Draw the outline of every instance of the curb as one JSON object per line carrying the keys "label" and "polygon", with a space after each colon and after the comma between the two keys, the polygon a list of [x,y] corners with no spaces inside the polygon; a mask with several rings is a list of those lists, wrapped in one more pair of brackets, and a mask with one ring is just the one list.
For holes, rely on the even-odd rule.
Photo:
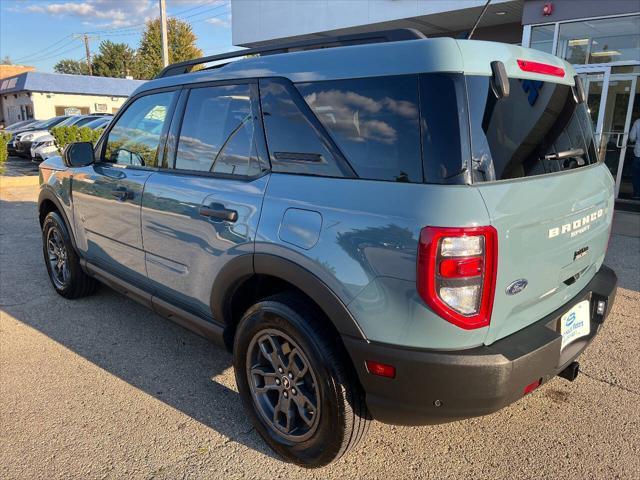
{"label": "curb", "polygon": [[34,176],[24,176],[10,177],[0,176],[0,190],[8,187],[16,187],[39,186],[39,175]]}

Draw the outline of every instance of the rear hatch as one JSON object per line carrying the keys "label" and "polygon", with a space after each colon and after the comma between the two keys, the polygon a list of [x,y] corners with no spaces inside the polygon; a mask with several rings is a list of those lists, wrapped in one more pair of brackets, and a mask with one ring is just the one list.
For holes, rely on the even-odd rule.
{"label": "rear hatch", "polygon": [[[493,313],[485,343],[490,344],[538,320],[559,308],[579,293],[600,268],[605,256],[613,212],[614,182],[607,168],[598,162],[589,114],[574,81],[571,67],[557,58],[517,47],[505,47],[510,50],[487,60],[487,64],[496,59],[504,62],[509,80],[509,96],[497,98],[491,77],[484,75],[466,75],[472,148],[472,177],[483,198],[493,225],[498,233],[498,266]],[[539,73],[525,72],[519,60],[543,64]]]}

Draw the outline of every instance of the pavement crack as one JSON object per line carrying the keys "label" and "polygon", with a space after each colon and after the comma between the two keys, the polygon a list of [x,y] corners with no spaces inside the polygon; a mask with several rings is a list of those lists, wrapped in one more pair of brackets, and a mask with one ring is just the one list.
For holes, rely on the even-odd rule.
{"label": "pavement crack", "polygon": [[617,388],[637,396],[640,396],[640,392],[636,391],[610,381],[599,378],[588,373],[583,370],[580,370],[580,374],[584,375],[589,378],[601,383],[606,384],[612,387]]}

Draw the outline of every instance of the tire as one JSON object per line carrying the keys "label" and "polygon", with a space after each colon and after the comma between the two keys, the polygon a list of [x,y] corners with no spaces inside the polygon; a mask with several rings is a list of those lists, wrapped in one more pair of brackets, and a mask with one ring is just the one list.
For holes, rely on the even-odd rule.
{"label": "tire", "polygon": [[234,344],[234,363],[236,380],[243,405],[257,431],[273,450],[289,461],[307,468],[321,467],[338,459],[355,446],[364,437],[370,422],[363,392],[344,349],[337,348],[341,343],[336,334],[322,325],[323,314],[294,295],[280,294],[257,303],[246,312],[238,326]]}
{"label": "tire", "polygon": [[95,291],[97,282],[82,270],[78,256],[72,245],[69,233],[65,223],[57,212],[50,212],[45,218],[42,229],[43,253],[46,267],[52,284],[57,293],[68,299],[75,299],[89,295]]}

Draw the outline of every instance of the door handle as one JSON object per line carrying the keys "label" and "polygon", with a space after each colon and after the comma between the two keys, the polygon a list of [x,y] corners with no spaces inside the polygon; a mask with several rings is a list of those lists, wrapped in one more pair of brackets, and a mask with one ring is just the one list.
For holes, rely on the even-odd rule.
{"label": "door handle", "polygon": [[111,191],[112,196],[113,196],[119,201],[124,201],[128,199],[132,199],[133,197],[133,192],[123,188],[119,189],[115,189]]}
{"label": "door handle", "polygon": [[626,147],[626,136],[628,136],[624,133],[619,133],[618,136],[616,144],[616,147],[621,149],[625,147]]}
{"label": "door handle", "polygon": [[222,204],[214,203],[207,207],[200,207],[199,211],[200,215],[211,218],[229,222],[236,222],[238,218],[238,213],[237,211],[225,208]]}

